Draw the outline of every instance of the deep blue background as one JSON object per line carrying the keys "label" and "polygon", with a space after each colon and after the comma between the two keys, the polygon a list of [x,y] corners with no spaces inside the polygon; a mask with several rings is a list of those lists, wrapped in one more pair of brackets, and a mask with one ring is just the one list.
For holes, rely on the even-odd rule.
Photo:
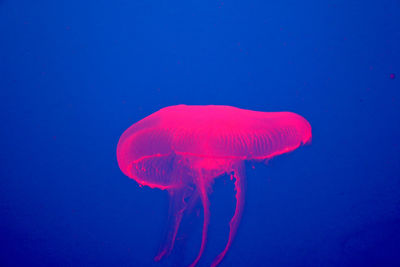
{"label": "deep blue background", "polygon": [[[193,260],[199,248],[202,215],[194,213],[184,221],[176,247],[171,257],[159,264],[152,261],[162,237],[167,216],[168,199],[166,192],[140,187],[121,173],[116,162],[116,147],[120,134],[133,123],[165,106],[180,104],[221,104],[262,111],[292,111],[307,117],[313,128],[313,144],[274,159],[267,165],[247,163],[247,196],[244,216],[234,243],[221,266],[399,266],[400,220],[400,5],[398,0],[256,1],[147,1],[143,0],[85,1],[20,1],[0,0],[0,266],[53,266],[185,266]],[[199,266],[207,266],[222,249],[227,238],[228,224],[234,208],[233,186],[226,176],[216,181],[211,200],[211,220],[208,245]]]}

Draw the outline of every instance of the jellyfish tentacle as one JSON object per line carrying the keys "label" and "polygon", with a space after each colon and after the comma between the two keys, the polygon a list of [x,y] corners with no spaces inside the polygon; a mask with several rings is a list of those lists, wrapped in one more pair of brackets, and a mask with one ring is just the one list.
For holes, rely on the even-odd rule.
{"label": "jellyfish tentacle", "polygon": [[233,176],[235,179],[236,203],[235,213],[231,219],[229,225],[230,225],[230,229],[228,241],[224,249],[214,260],[211,265],[213,267],[217,266],[222,260],[226,254],[232,243],[237,231],[240,220],[242,216],[244,206],[245,188],[245,168],[243,163],[242,163],[235,166]]}
{"label": "jellyfish tentacle", "polygon": [[189,267],[193,267],[197,264],[201,257],[204,251],[207,237],[207,233],[208,229],[210,214],[209,209],[208,188],[208,182],[202,177],[199,178],[197,185],[198,183],[198,188],[203,208],[203,222],[202,237],[200,249],[196,258],[189,266]]}
{"label": "jellyfish tentacle", "polygon": [[187,208],[187,204],[185,201],[185,197],[191,192],[189,192],[183,188],[177,188],[173,189],[168,190],[170,200],[169,202],[169,206],[168,221],[164,241],[161,246],[157,254],[154,259],[155,261],[159,261],[165,256],[169,255],[173,249],[176,238],[181,221],[184,213]]}

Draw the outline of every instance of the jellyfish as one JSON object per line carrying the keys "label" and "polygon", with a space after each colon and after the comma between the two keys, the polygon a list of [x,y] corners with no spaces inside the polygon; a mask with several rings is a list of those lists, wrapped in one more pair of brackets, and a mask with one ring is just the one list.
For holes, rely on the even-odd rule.
{"label": "jellyfish", "polygon": [[121,135],[117,147],[117,158],[120,169],[127,176],[133,179],[140,185],[167,191],[170,199],[166,236],[154,260],[158,261],[170,254],[173,248],[181,221],[185,213],[192,208],[197,201],[201,202],[203,209],[203,221],[201,242],[199,252],[190,266],[195,266],[201,258],[205,248],[207,237],[207,231],[210,218],[209,203],[209,196],[214,179],[229,174],[234,182],[236,204],[234,214],[229,223],[229,233],[225,247],[210,265],[217,266],[222,260],[231,246],[243,212],[245,192],[245,161],[267,161],[275,156],[295,150],[300,146],[311,142],[311,127],[307,120],[301,116],[291,112],[263,112],[242,109],[230,106],[209,105],[203,106],[176,105],[163,108],[132,125]]}

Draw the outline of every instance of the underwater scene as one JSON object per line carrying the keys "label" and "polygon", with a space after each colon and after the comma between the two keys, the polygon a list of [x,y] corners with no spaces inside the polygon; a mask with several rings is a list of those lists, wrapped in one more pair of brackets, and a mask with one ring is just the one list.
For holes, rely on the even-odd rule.
{"label": "underwater scene", "polygon": [[141,0],[33,1],[0,0],[0,266],[258,266],[281,267],[336,266],[400,266],[400,1],[394,0],[262,1],[258,0],[152,1]]}

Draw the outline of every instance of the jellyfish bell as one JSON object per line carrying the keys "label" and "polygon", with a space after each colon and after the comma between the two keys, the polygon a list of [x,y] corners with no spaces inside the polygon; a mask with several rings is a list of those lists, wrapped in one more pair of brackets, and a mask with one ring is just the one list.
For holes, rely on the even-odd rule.
{"label": "jellyfish bell", "polygon": [[141,185],[168,191],[170,198],[168,229],[167,236],[154,260],[160,260],[172,251],[181,220],[184,213],[191,208],[196,201],[200,198],[203,208],[203,227],[200,251],[190,266],[196,265],[202,255],[205,247],[210,214],[208,196],[214,179],[226,173],[231,174],[234,181],[236,194],[236,203],[235,212],[229,224],[230,230],[227,243],[224,249],[213,262],[212,266],[218,265],[226,254],[234,238],[243,210],[245,188],[244,160],[258,161],[267,160],[278,155],[292,151],[302,145],[311,142],[311,127],[307,120],[301,116],[291,112],[263,112],[240,109],[235,107],[210,105],[206,106],[196,106],[178,105],[164,108],[152,114],[129,127],[121,136],[117,148],[117,158],[120,169],[124,174],[133,179]]}

